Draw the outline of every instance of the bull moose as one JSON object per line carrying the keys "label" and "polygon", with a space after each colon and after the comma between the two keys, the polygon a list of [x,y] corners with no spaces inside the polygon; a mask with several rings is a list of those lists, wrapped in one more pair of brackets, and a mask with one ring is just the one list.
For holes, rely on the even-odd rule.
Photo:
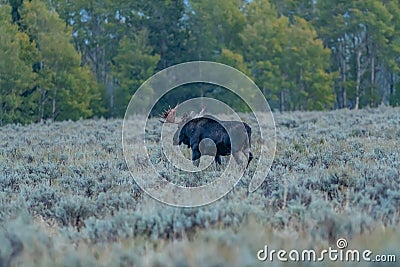
{"label": "bull moose", "polygon": [[221,156],[228,156],[232,154],[236,162],[240,165],[243,165],[239,156],[241,152],[245,155],[247,162],[246,169],[253,158],[253,154],[250,152],[251,142],[251,128],[247,123],[238,121],[222,121],[211,115],[204,115],[205,106],[197,116],[192,111],[189,116],[185,113],[180,122],[175,122],[176,114],[179,104],[174,108],[170,108],[161,114],[161,123],[173,123],[178,124],[178,128],[173,137],[173,145],[181,145],[182,143],[192,150],[192,161],[195,166],[199,166],[200,159],[201,155],[208,155],[213,156],[217,166],[221,164]]}

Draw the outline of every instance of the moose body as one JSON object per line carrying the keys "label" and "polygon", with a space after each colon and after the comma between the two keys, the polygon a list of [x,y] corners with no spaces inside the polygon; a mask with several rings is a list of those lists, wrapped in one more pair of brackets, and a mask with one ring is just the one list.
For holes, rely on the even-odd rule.
{"label": "moose body", "polygon": [[251,127],[246,123],[238,121],[222,121],[213,116],[208,115],[204,116],[205,106],[197,116],[192,111],[189,116],[185,114],[180,122],[175,122],[176,112],[179,105],[177,104],[175,108],[168,108],[160,117],[166,120],[161,123],[174,123],[178,124],[178,128],[173,137],[173,145],[179,145],[184,144],[192,150],[192,160],[194,165],[198,167],[201,155],[208,155],[213,156],[217,165],[221,165],[221,156],[228,156],[232,154],[236,162],[241,166],[240,153],[244,154],[247,160],[246,169],[253,158],[253,154],[250,152],[251,140]]}
{"label": "moose body", "polygon": [[249,125],[243,122],[235,121],[221,121],[211,116],[204,116],[206,117],[195,118],[189,121],[177,130],[173,139],[173,145],[179,145],[184,144],[191,148],[192,152],[192,160],[194,165],[198,166],[200,157],[203,155],[209,155],[214,157],[216,164],[221,164],[221,156],[226,156],[233,155],[238,164],[242,164],[238,153],[243,152],[247,160],[247,166],[254,157],[250,151],[251,135],[251,129]]}

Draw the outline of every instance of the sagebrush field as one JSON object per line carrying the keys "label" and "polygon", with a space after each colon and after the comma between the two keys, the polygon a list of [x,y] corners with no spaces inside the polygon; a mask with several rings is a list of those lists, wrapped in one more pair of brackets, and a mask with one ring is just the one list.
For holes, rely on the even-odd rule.
{"label": "sagebrush field", "polygon": [[[347,238],[349,249],[371,249],[375,254],[396,254],[399,262],[400,236],[399,224],[400,202],[400,109],[383,107],[377,109],[345,110],[325,112],[274,113],[277,132],[277,151],[272,167],[263,184],[255,193],[247,194],[248,173],[231,192],[219,201],[199,208],[177,208],[164,205],[147,196],[135,183],[127,167],[122,153],[121,136],[122,120],[91,120],[22,126],[10,124],[0,128],[0,266],[267,266],[281,266],[288,264],[277,261],[265,263],[257,260],[257,251],[267,245],[272,249],[324,249],[330,246],[335,247],[337,238]],[[326,261],[311,264],[307,262],[294,264],[298,266],[340,266],[344,263]],[[193,175],[192,183],[199,183],[201,179],[208,179],[207,174]],[[162,127],[156,118],[149,121],[155,130]],[[157,161],[168,177],[168,168]],[[398,263],[382,263],[382,266],[398,266]],[[367,266],[362,261],[348,266]],[[375,262],[369,266],[381,266]],[[210,177],[217,173],[211,170]],[[252,172],[253,164],[247,172]],[[256,134],[253,142],[257,142]]]}

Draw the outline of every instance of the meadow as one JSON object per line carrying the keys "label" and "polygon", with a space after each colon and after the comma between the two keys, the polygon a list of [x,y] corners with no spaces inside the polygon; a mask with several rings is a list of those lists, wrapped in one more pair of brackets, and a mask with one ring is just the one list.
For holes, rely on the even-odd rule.
{"label": "meadow", "polygon": [[[211,204],[197,208],[179,208],[165,205],[146,195],[136,184],[127,167],[122,151],[121,134],[122,120],[86,120],[26,125],[7,125],[0,128],[0,266],[287,266],[342,266],[343,262],[298,262],[293,265],[288,262],[260,262],[256,253],[266,245],[271,249],[313,249],[320,251],[329,247],[336,248],[336,239],[345,238],[350,249],[370,249],[374,254],[395,255],[400,262],[400,232],[399,228],[400,200],[400,108],[381,107],[376,109],[346,110],[323,112],[290,112],[274,114],[277,132],[277,150],[272,167],[261,187],[251,195],[247,192],[249,177],[256,166],[252,165],[237,186],[223,198]],[[212,179],[216,172],[185,177],[186,183],[202,183],[204,179]],[[398,266],[398,263],[352,262],[345,266]],[[158,166],[169,176],[167,165],[159,154]],[[156,118],[149,122],[155,132],[162,127]],[[138,158],[138,166],[144,163]],[[255,135],[253,142],[258,143]]]}

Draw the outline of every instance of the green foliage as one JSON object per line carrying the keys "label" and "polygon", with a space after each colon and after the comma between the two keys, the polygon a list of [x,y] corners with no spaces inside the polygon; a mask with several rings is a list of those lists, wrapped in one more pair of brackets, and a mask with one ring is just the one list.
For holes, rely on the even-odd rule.
{"label": "green foliage", "polygon": [[192,60],[215,60],[219,52],[222,48],[233,49],[237,47],[241,50],[239,33],[242,31],[245,25],[245,19],[244,15],[240,10],[240,1],[224,0],[219,1],[205,0],[200,1],[189,1],[188,12],[187,11],[189,32],[188,41],[188,58]]}
{"label": "green foliage", "polygon": [[322,43],[317,37],[317,33],[307,21],[294,16],[292,24],[285,15],[278,18],[275,9],[266,1],[255,1],[247,6],[247,25],[242,35],[244,46],[248,48],[245,53],[245,58],[251,64],[253,76],[256,82],[263,90],[265,95],[273,101],[273,107],[283,110],[310,109],[324,109],[332,107],[334,100],[332,86],[334,75],[328,72],[330,51],[323,47]]}
{"label": "green foliage", "polygon": [[296,81],[293,88],[289,89],[289,98],[293,102],[288,104],[292,109],[322,110],[332,108],[334,101],[334,96],[332,88],[334,73],[328,73],[329,63],[330,51],[324,47],[322,41],[318,39],[317,34],[312,25],[303,19],[295,17],[289,29],[289,41],[290,47],[286,48],[286,52],[284,56],[287,57],[285,61],[287,70],[285,72],[290,77],[289,80]]}
{"label": "green foliage", "polygon": [[0,125],[13,122],[28,122],[31,118],[28,114],[24,114],[24,110],[26,109],[24,95],[28,93],[31,85],[30,83],[34,76],[31,70],[31,64],[33,63],[32,56],[34,53],[34,45],[29,42],[29,38],[26,34],[19,32],[17,26],[11,23],[11,8],[6,5],[0,5],[0,34],[1,38],[0,47]]}
{"label": "green foliage", "polygon": [[[15,122],[24,123],[49,119],[56,120],[87,118],[94,116],[121,117],[130,98],[143,81],[156,72],[172,65],[193,60],[210,60],[224,63],[239,69],[253,79],[262,90],[272,108],[283,110],[320,110],[336,108],[363,108],[396,103],[395,87],[399,77],[400,54],[400,6],[397,0],[318,1],[306,0],[266,0],[244,1],[240,0],[162,1],[137,1],[121,0],[89,1],[37,0],[31,1],[7,0],[2,3],[2,78],[2,124]],[[180,90],[162,100],[159,105],[166,106],[200,95],[217,98],[221,96],[219,89],[210,85],[196,85],[187,90]],[[237,97],[226,94],[227,103],[237,110],[248,111]],[[148,88],[149,94],[143,101],[152,101],[152,88]],[[5,67],[9,61],[13,61],[9,69]],[[4,54],[9,48],[10,56]]]}
{"label": "green foliage", "polygon": [[[160,57],[159,55],[152,55],[153,50],[148,44],[148,34],[145,30],[138,33],[133,40],[125,36],[121,39],[118,50],[118,55],[112,60],[116,63],[113,67],[113,75],[118,86],[115,96],[115,114],[119,117],[124,116],[126,108],[132,96],[141,85],[143,83],[153,74]],[[145,104],[151,103],[152,99],[152,88],[148,88],[147,93],[148,99],[143,101],[148,101]]]}
{"label": "green foliage", "polygon": [[91,108],[91,102],[97,99],[99,95],[96,84],[93,79],[94,78],[87,68],[81,66],[80,56],[74,48],[71,42],[71,29],[62,22],[55,11],[49,11],[43,3],[38,1],[32,1],[24,4],[21,13],[22,26],[36,45],[37,51],[37,56],[36,60],[43,66],[38,72],[38,78],[35,86],[40,95],[38,102],[39,120],[50,118],[56,120],[87,118],[93,115]]}
{"label": "green foliage", "polygon": [[188,38],[184,20],[185,14],[185,0],[166,0],[164,1],[138,1],[138,5],[137,9],[143,14],[141,21],[136,25],[137,29],[133,35],[126,34],[134,39],[136,35],[140,34],[140,31],[147,30],[149,45],[154,49],[154,53],[160,56],[157,66],[157,70],[161,70],[172,65],[183,62],[187,60],[188,55],[181,52],[187,50],[187,38]]}
{"label": "green foliage", "polygon": [[[336,84],[339,98],[339,107],[351,106],[355,108],[366,106],[375,106],[380,103],[388,103],[388,92],[393,84],[378,70],[383,68],[392,71],[397,68],[396,63],[399,46],[399,41],[395,34],[399,28],[397,20],[398,2],[392,1],[385,1],[370,0],[366,1],[317,1],[316,6],[317,14],[312,20],[320,36],[324,41],[325,45],[332,50],[331,69],[339,71],[341,83]],[[352,81],[354,88],[346,88],[347,81]],[[355,93],[346,94],[349,89]]]}
{"label": "green foliage", "polygon": [[400,106],[400,83],[397,83],[395,86],[394,92],[391,96],[390,100],[390,104],[393,106]]}
{"label": "green foliage", "polygon": [[[248,112],[250,111],[247,105],[235,94],[225,88],[217,88],[213,87],[211,91],[211,89],[204,95],[206,96],[217,99],[224,102],[231,107],[237,112]],[[234,52],[228,49],[223,48],[219,56],[217,57],[216,61],[227,65],[233,67],[247,75],[249,77],[251,77],[251,72],[248,68],[247,64],[245,63],[242,55]],[[250,92],[246,92],[246,88],[240,88],[243,92],[248,94]],[[231,86],[235,86],[235,81],[233,80]]]}
{"label": "green foliage", "polygon": [[234,52],[228,49],[223,48],[221,51],[220,55],[217,57],[216,61],[227,65],[237,69],[238,70],[242,72],[248,76],[251,76],[251,73],[246,63],[245,63],[242,55]]}

